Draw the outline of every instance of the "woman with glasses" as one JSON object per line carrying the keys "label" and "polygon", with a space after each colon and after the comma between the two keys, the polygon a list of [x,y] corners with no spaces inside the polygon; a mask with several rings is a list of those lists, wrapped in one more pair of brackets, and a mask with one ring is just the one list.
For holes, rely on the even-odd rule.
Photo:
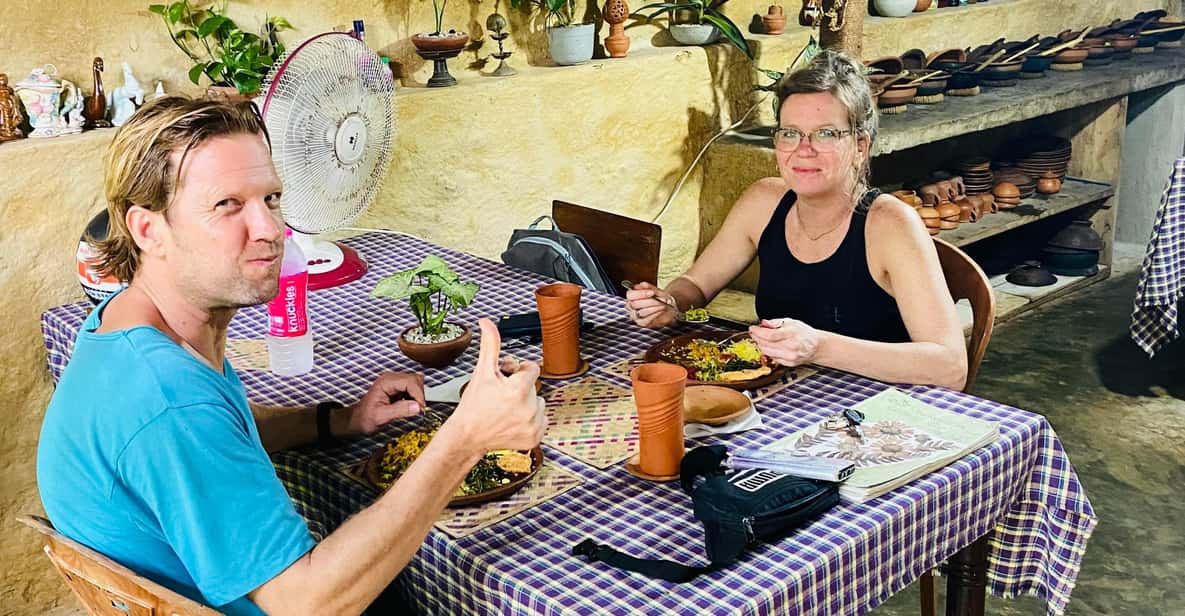
{"label": "woman with glasses", "polygon": [[870,153],[879,121],[862,65],[840,52],[824,50],[805,67],[787,75],[779,86],[779,124],[773,136],[779,175],[757,181],[740,196],[718,233],[688,271],[662,289],[643,282],[627,293],[627,309],[638,326],[656,328],[673,324],[679,311],[706,305],[756,258],[761,266],[755,306],[762,323],[749,329],[764,354],[782,365],[818,364],[890,382],[933,384],[961,390],[966,377],[967,365],[962,330],[930,236],[911,206],[868,186]]}

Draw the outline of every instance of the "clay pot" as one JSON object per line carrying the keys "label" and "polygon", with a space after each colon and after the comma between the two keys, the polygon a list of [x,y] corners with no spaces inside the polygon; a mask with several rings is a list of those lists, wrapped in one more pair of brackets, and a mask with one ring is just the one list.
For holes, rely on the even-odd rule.
{"label": "clay pot", "polygon": [[1061,182],[1059,176],[1055,172],[1047,171],[1037,181],[1037,192],[1043,194],[1055,194],[1059,192],[1061,187]]}
{"label": "clay pot", "polygon": [[766,34],[773,35],[783,34],[786,20],[782,6],[778,5],[770,5],[766,14],[762,16],[762,20]]}
{"label": "clay pot", "polygon": [[412,37],[413,46],[420,51],[451,51],[463,49],[470,39],[466,33],[454,33],[443,33],[439,35],[435,35],[424,33],[417,34]]}
{"label": "clay pot", "polygon": [[894,192],[891,194],[912,207],[917,208],[923,206],[923,200],[915,191],[909,190],[899,190]]}
{"label": "clay pot", "polygon": [[960,206],[950,202],[943,202],[936,208],[940,219],[940,229],[947,230],[957,228],[961,212]]}
{"label": "clay pot", "polygon": [[998,211],[994,196],[990,193],[979,194],[978,196],[980,200],[980,207],[979,209],[981,217]]}
{"label": "clay pot", "polygon": [[634,368],[630,373],[638,416],[639,446],[639,469],[649,475],[666,477],[678,474],[684,451],[683,425],[684,395],[687,371],[679,365],[666,363],[647,363]]}
{"label": "clay pot", "polygon": [[941,180],[934,183],[936,185],[940,201],[949,201],[954,202],[959,196],[954,184],[949,180]]}
{"label": "clay pot", "polygon": [[1003,198],[1007,200],[1016,199],[1020,199],[1020,192],[1018,187],[1014,184],[1010,182],[999,182],[993,189],[992,194],[997,198]]}
{"label": "clay pot", "polygon": [[919,190],[922,199],[925,204],[935,206],[941,201],[939,190],[935,184],[922,185]]}
{"label": "clay pot", "polygon": [[979,215],[978,206],[972,203],[970,199],[965,197],[954,203],[960,208],[959,222],[964,223],[977,222]]}
{"label": "clay pot", "polygon": [[426,344],[410,342],[404,336],[409,332],[419,326],[417,325],[409,327],[401,332],[397,342],[400,349],[405,356],[427,368],[436,369],[443,368],[453,363],[468,347],[472,339],[472,331],[467,327],[456,324],[463,329],[462,335],[450,341]]}
{"label": "clay pot", "polygon": [[558,283],[539,287],[535,292],[537,307],[540,317],[543,352],[543,373],[554,376],[567,375],[577,372],[581,366],[579,327],[579,311],[582,287],[568,283]]}
{"label": "clay pot", "polygon": [[915,12],[922,12],[929,9],[932,4],[932,0],[917,0],[917,1],[913,10]]}

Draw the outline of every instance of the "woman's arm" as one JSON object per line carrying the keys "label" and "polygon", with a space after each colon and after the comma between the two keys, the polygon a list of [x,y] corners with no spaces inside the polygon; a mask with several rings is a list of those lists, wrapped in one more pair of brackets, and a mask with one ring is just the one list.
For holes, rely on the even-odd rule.
{"label": "woman's arm", "polygon": [[774,209],[786,190],[785,182],[778,176],[755,181],[739,198],[716,235],[686,273],[672,281],[664,290],[647,283],[638,284],[627,295],[627,307],[637,324],[644,327],[660,327],[668,325],[674,320],[674,307],[669,303],[673,299],[679,310],[706,306],[728,284],[748,267],[756,255],[758,240]]}
{"label": "woman's arm", "polygon": [[870,212],[867,225],[869,263],[878,282],[884,284],[895,299],[912,342],[887,343],[862,340],[814,329],[798,321],[786,318],[778,328],[774,322],[751,328],[753,337],[770,358],[786,365],[813,363],[863,375],[887,382],[936,385],[958,390],[963,389],[967,374],[967,355],[961,327],[931,239],[920,220],[910,207],[892,198],[882,197]]}

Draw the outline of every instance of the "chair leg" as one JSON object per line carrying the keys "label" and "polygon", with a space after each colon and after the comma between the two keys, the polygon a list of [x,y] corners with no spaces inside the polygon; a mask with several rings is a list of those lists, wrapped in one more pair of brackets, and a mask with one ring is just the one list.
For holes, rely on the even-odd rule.
{"label": "chair leg", "polygon": [[921,616],[937,616],[937,588],[933,571],[926,571],[920,579],[920,612]]}

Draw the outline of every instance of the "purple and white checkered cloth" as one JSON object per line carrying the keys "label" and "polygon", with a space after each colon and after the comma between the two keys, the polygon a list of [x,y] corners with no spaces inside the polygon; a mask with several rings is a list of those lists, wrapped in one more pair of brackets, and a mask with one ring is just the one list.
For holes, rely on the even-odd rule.
{"label": "purple and white checkered cloth", "polygon": [[[600,471],[548,447],[547,458],[583,478],[583,484],[513,517],[458,540],[434,529],[403,575],[423,612],[437,614],[603,614],[607,613],[858,614],[869,611],[974,540],[994,530],[988,574],[990,591],[1001,596],[1035,595],[1046,600],[1050,615],[1064,612],[1096,517],[1058,438],[1042,416],[937,387],[911,387],[906,391],[938,408],[1000,423],[1000,438],[992,444],[888,494],[862,504],[841,505],[786,539],[756,548],[734,565],[682,585],[644,578],[571,556],[571,547],[587,537],[639,557],[671,559],[690,564],[706,564],[702,526],[694,519],[688,497],[676,485],[639,481],[618,465]],[[313,293],[310,302],[318,365],[308,376],[281,379],[265,371],[243,370],[240,375],[253,401],[269,404],[308,405],[328,399],[356,400],[380,371],[418,369],[397,351],[396,335],[413,320],[403,303],[369,297],[368,291],[384,276],[417,263],[427,254],[441,254],[462,276],[483,285],[474,304],[463,316],[468,319],[534,310],[533,288],[546,281],[540,277],[402,235],[369,234],[346,240],[369,260],[370,270],[360,282]],[[829,369],[759,402],[767,429],[690,441],[688,445],[719,443],[752,447],[765,445],[889,387],[885,384]],[[336,470],[357,459],[356,447],[325,450],[311,448],[282,452],[275,457],[278,473],[315,534],[323,535],[375,497]],[[587,292],[582,301],[586,319],[597,326],[583,338],[583,351],[598,376],[629,386],[621,377],[604,371],[611,363],[634,356],[672,333],[640,330],[628,322],[618,298]],[[81,303],[53,308],[41,317],[52,374],[59,377],[89,304]],[[260,307],[241,310],[230,326],[230,338],[261,338],[265,329],[265,310]],[[472,370],[476,344],[452,367],[425,375],[431,385]],[[537,344],[512,351],[524,359],[539,359]]]}
{"label": "purple and white checkered cloth", "polygon": [[1179,158],[1175,162],[1172,174],[1162,196],[1141,270],[1130,328],[1131,338],[1151,357],[1165,344],[1179,337],[1178,318],[1178,303],[1185,291],[1185,158]]}

